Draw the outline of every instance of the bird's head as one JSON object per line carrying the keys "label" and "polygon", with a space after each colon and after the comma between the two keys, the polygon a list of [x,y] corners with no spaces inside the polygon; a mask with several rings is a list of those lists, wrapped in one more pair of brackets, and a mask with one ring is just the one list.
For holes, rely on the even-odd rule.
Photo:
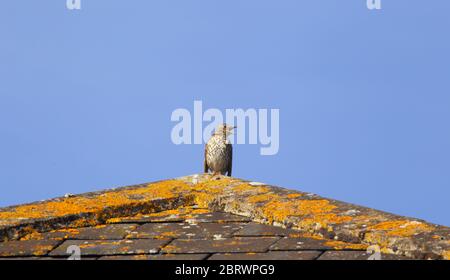
{"label": "bird's head", "polygon": [[224,135],[226,137],[231,136],[229,135],[233,134],[233,130],[237,127],[236,126],[232,126],[225,123],[221,124],[219,124],[215,130],[215,135]]}

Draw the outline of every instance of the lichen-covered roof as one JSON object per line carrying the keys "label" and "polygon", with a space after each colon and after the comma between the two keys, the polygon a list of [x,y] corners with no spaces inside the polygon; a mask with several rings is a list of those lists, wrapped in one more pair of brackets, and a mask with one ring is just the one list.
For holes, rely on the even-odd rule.
{"label": "lichen-covered roof", "polygon": [[67,258],[67,247],[74,245],[79,247],[83,258],[108,259],[368,259],[367,246],[378,245],[385,259],[417,258],[422,259],[450,259],[450,228],[433,224],[417,219],[409,218],[325,198],[316,195],[223,176],[219,181],[202,174],[175,179],[59,198],[46,201],[4,208],[0,210],[0,258]]}

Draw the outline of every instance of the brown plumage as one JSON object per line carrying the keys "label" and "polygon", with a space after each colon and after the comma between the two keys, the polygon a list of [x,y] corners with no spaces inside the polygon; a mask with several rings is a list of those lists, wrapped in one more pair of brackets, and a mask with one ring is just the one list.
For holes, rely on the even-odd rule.
{"label": "brown plumage", "polygon": [[224,175],[231,176],[232,170],[232,144],[227,140],[228,136],[232,134],[232,130],[236,127],[225,125],[227,124],[221,124],[216,128],[215,132],[209,140],[205,146],[204,167],[204,172],[207,173],[211,170],[215,176],[219,174]]}

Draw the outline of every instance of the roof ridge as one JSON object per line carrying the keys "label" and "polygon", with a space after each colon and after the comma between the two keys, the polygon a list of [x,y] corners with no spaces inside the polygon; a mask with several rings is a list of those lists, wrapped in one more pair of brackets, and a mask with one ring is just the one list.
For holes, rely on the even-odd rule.
{"label": "roof ridge", "polygon": [[62,228],[98,225],[111,218],[158,212],[196,204],[200,207],[223,211],[248,217],[257,222],[299,230],[332,240],[371,245],[379,245],[383,253],[402,254],[411,257],[443,258],[450,259],[450,228],[434,224],[418,219],[406,217],[319,196],[314,194],[223,176],[216,180],[205,174],[195,174],[173,179],[100,191],[10,207],[0,208],[0,240],[14,240],[32,232],[40,232]]}

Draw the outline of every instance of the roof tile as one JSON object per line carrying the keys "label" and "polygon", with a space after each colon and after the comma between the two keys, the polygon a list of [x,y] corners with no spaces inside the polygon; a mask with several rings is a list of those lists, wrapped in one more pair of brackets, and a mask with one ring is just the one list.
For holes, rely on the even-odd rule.
{"label": "roof tile", "polygon": [[235,237],[233,238],[228,238],[220,240],[206,239],[176,239],[168,245],[162,248],[162,252],[167,253],[229,253],[252,252],[266,252],[272,243],[278,240],[278,237]]}
{"label": "roof tile", "polygon": [[79,247],[81,251],[81,256],[94,256],[117,255],[124,255],[131,254],[129,255],[139,254],[158,253],[161,247],[168,243],[171,239],[140,239],[138,240],[67,240],[54,250],[50,252],[49,256],[67,256],[71,255],[66,251],[70,246],[74,245]]}
{"label": "roof tile", "polygon": [[222,253],[214,254],[207,260],[313,260],[317,258],[323,252],[319,251],[271,251],[264,253]]}

